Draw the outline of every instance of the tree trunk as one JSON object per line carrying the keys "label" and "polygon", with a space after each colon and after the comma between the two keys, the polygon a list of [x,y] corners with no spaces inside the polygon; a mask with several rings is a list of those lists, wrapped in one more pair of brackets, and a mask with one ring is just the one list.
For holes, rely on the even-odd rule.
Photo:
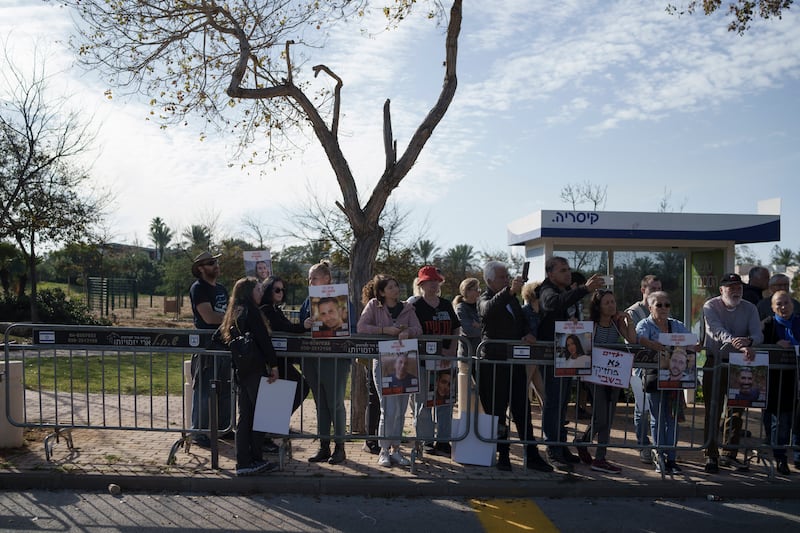
{"label": "tree trunk", "polygon": [[[361,300],[361,292],[365,284],[372,278],[378,249],[384,230],[377,224],[372,225],[364,224],[354,231],[354,240],[350,256],[349,283],[350,298],[353,303],[357,316],[352,319],[357,321],[363,307]],[[351,432],[355,434],[367,434],[365,417],[368,400],[368,392],[366,384],[366,368],[361,365],[354,364],[351,374]]]}
{"label": "tree trunk", "polygon": [[37,290],[36,267],[35,244],[35,233],[31,230],[30,249],[28,258],[29,274],[31,288],[30,293],[31,322],[39,322],[39,318],[37,300]]}

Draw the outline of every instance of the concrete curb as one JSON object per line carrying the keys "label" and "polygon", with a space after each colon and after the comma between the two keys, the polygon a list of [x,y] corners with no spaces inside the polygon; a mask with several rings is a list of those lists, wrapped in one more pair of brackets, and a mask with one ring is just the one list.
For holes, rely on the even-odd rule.
{"label": "concrete curb", "polygon": [[438,497],[507,498],[538,497],[568,498],[572,497],[601,498],[684,498],[713,496],[723,499],[778,499],[797,498],[797,488],[792,482],[782,481],[762,483],[742,482],[726,479],[723,483],[668,480],[646,483],[625,479],[617,481],[580,479],[569,476],[561,476],[557,479],[519,480],[428,480],[401,478],[300,478],[266,474],[262,476],[243,478],[207,478],[164,476],[78,475],[48,472],[0,473],[0,489],[27,490],[33,489],[56,490],[94,490],[105,491],[112,482],[119,485],[123,492],[191,492],[227,494],[249,494],[253,493],[360,496],[384,498],[401,497]]}

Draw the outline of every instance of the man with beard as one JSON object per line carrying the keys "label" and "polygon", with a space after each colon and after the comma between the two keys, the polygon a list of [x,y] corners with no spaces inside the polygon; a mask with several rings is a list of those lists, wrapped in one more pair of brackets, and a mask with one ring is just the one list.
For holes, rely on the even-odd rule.
{"label": "man with beard", "polygon": [[[742,298],[743,292],[743,284],[740,275],[733,273],[726,273],[719,281],[720,296],[712,298],[704,304],[706,362],[704,366],[703,381],[705,412],[704,439],[707,444],[705,469],[706,473],[718,473],[719,464],[734,466],[740,470],[746,470],[747,466],[736,459],[737,451],[742,424],[743,408],[729,408],[726,416],[724,432],[725,440],[723,444],[724,456],[720,459],[717,443],[719,420],[719,409],[722,404],[728,383],[728,368],[719,366],[722,346],[727,345],[745,354],[745,359],[753,360],[755,353],[753,346],[762,343],[763,336],[756,306]],[[717,390],[713,390],[714,372],[720,372]]]}

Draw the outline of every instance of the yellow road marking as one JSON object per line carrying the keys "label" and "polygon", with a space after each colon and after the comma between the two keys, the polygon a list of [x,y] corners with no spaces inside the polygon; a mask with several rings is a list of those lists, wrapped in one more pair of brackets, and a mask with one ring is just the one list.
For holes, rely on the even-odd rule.
{"label": "yellow road marking", "polygon": [[512,531],[544,533],[558,533],[558,529],[532,500],[522,499],[482,500],[473,499],[469,501],[477,515],[486,533],[505,533]]}

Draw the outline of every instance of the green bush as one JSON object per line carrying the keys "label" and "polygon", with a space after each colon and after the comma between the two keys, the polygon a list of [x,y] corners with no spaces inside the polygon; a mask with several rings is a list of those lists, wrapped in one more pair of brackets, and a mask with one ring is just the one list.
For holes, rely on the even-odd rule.
{"label": "green bush", "polygon": [[[37,294],[37,300],[40,323],[87,325],[112,325],[108,319],[96,319],[82,302],[68,299],[64,291],[59,288],[41,290]],[[10,322],[27,322],[31,321],[30,302],[30,295],[25,295],[20,298],[13,294],[8,294],[0,298],[0,320]]]}

